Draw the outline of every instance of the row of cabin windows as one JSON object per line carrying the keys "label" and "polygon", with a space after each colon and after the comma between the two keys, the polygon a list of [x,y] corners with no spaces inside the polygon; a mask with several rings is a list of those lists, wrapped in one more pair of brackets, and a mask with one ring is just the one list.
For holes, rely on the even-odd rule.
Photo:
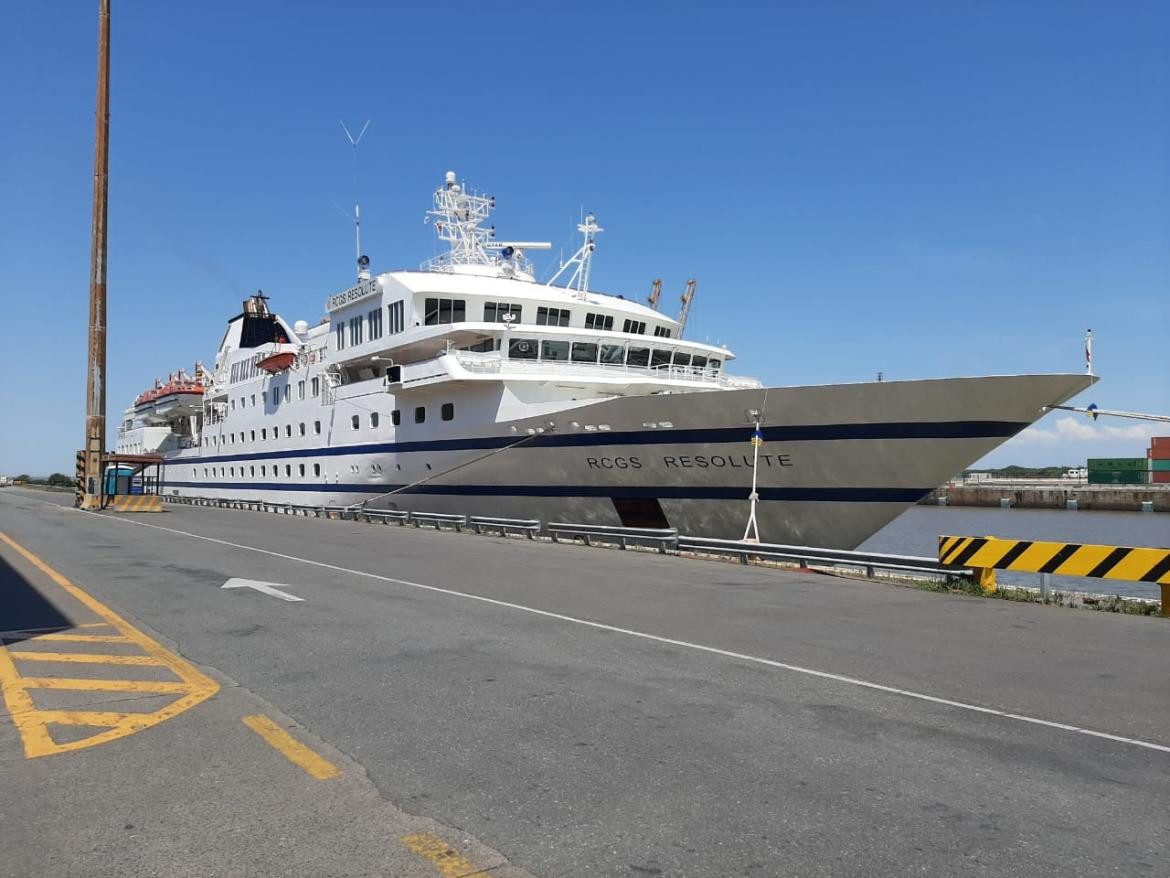
{"label": "row of cabin windows", "polygon": [[[203,438],[203,444],[217,446],[238,443],[243,444],[247,441],[257,442],[257,432],[259,432],[259,441],[269,440],[269,433],[273,440],[279,439],[281,434],[280,426],[270,428],[264,427],[256,430],[233,432],[223,435],[216,435]],[[318,420],[313,422],[313,435],[320,435],[322,430],[321,422]],[[285,424],[284,429],[284,438],[291,438],[293,434],[292,424]],[[302,437],[307,435],[306,424],[302,421],[298,426],[298,435]]]}
{"label": "row of cabin windows", "polygon": [[[276,464],[269,465],[261,464],[247,466],[247,473],[244,466],[234,467],[202,467],[202,476],[206,478],[223,477],[236,477],[238,472],[238,477],[256,477],[258,472],[260,477],[267,477],[271,469],[271,477],[279,477],[281,466]],[[312,468],[312,475],[319,478],[321,474],[321,463],[313,463]],[[303,477],[307,475],[306,463],[297,464],[297,471],[299,476]],[[293,473],[292,464],[285,464],[283,468],[285,477],[291,477]],[[192,476],[196,478],[200,476],[199,467],[192,467]]]}
{"label": "row of cabin windows", "polygon": [[718,370],[722,364],[721,359],[683,352],[663,349],[585,342],[574,342],[554,340],[541,340],[538,344],[536,339],[513,338],[508,341],[508,358],[526,360],[561,361],[607,365],[621,365],[645,367],[656,367],[669,365],[690,367],[696,369]]}
{"label": "row of cabin windows", "polygon": [[234,364],[231,368],[231,375],[230,379],[232,383],[248,380],[257,377],[261,372],[257,364],[268,354],[257,354],[248,360]]}
{"label": "row of cabin windows", "polygon": [[[363,343],[367,334],[370,341],[383,336],[383,312],[378,308],[370,311],[364,316],[356,316],[338,323],[335,330],[336,350],[342,350],[348,345],[355,346]],[[467,322],[466,300],[435,297],[427,297],[424,301],[424,326],[443,325]],[[483,308],[483,322],[523,323],[523,307],[519,304],[504,302],[485,302]],[[538,306],[535,325],[569,327],[571,318],[571,309],[545,306]],[[396,334],[405,331],[404,301],[398,301],[388,306],[387,334]],[[585,318],[585,328],[603,331],[612,331],[614,323],[613,315],[588,312]],[[646,322],[626,318],[622,331],[629,334],[645,334]],[[671,328],[657,326],[654,335],[661,337],[671,337]]]}
{"label": "row of cabin windows", "polygon": [[[440,410],[442,421],[452,421],[454,417],[454,403],[443,403]],[[426,406],[417,406],[414,410],[414,422],[418,424],[426,423]],[[380,413],[371,411],[368,416],[369,427],[376,429],[380,423]],[[401,410],[396,409],[391,412],[391,422],[396,427],[401,424]],[[356,414],[351,416],[351,429],[356,430],[361,429],[361,416]]]}
{"label": "row of cabin windows", "polygon": [[[282,386],[275,386],[271,388],[271,399],[273,405],[279,405],[282,398],[285,403],[290,401],[292,390],[291,384],[286,384]],[[309,380],[309,393],[314,398],[320,395],[320,377],[315,377]],[[296,392],[298,400],[304,400],[306,396],[306,380],[298,380]],[[241,410],[247,407],[248,397],[240,396],[238,400],[238,406]],[[257,394],[250,394],[250,405],[254,407],[257,403]],[[237,399],[233,398],[230,402],[230,408],[234,411],[237,407]]]}

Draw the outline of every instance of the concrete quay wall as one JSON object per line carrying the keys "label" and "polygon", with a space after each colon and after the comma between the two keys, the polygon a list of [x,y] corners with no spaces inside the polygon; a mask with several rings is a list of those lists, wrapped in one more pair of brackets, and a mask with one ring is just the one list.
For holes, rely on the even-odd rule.
{"label": "concrete quay wall", "polygon": [[1144,503],[1152,503],[1153,512],[1170,512],[1170,489],[1162,486],[1086,486],[1024,485],[999,483],[981,484],[966,483],[941,486],[921,501],[925,505],[936,505],[942,497],[950,506],[999,507],[1005,498],[1016,508],[1067,509],[1070,500],[1076,501],[1076,508],[1082,510],[1141,511]]}

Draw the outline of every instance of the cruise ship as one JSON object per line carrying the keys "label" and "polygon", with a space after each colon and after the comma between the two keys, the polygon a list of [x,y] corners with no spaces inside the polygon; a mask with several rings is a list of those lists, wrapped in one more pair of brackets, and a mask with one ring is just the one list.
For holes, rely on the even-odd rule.
{"label": "cruise ship", "polygon": [[695,286],[689,285],[678,320],[656,306],[590,289],[591,266],[601,228],[591,214],[580,223],[581,245],[548,282],[539,282],[527,253],[548,243],[498,240],[488,221],[496,202],[447,174],[426,217],[446,251],[415,269],[374,274],[362,255],[355,285],[328,297],[320,323],[286,322],[259,292],[229,321],[212,366],[160,379],[125,412],[116,447],[120,454],[163,454],[165,494],[273,501],[317,506],[404,509],[640,527],[675,527],[683,534],[740,539],[754,510],[759,540],[852,549],[940,484],[1094,382],[1085,374],[1016,375],[773,388],[733,372],[731,350],[686,338],[686,314]]}

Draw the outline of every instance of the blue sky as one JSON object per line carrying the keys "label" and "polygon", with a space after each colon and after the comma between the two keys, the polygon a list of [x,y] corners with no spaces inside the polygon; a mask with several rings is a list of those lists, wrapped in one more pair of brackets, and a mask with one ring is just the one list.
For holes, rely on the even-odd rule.
{"label": "blue sky", "polygon": [[[422,213],[447,168],[498,198],[497,225],[503,235],[570,245],[581,209],[595,211],[603,227],[593,275],[595,289],[640,296],[661,276],[672,308],[688,276],[700,280],[689,335],[731,345],[740,371],[779,385],[901,378],[1082,369],[1082,333],[1092,326],[1100,384],[1082,400],[1113,408],[1170,413],[1170,5],[1160,2],[1086,3],[430,4],[263,2],[181,4],[116,0],[113,21],[109,292],[109,412],[113,429],[124,406],[157,376],[213,355],[225,321],[260,286],[289,320],[320,318],[324,299],[352,278],[352,230],[336,206],[353,202],[353,162],[337,120],[372,121],[358,158],[365,247],[377,271],[415,265],[436,251]],[[9,331],[0,358],[0,472],[68,470],[82,441],[95,73],[96,1],[12,4],[0,35],[0,294]],[[990,464],[1076,463],[1088,456],[1143,455],[1148,427],[1052,417],[988,458]]]}

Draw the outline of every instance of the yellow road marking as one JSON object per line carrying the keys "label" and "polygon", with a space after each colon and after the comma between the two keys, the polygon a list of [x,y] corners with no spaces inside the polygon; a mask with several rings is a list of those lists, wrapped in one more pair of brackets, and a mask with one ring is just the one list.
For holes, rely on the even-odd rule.
{"label": "yellow road marking", "polygon": [[456,850],[440,837],[426,833],[405,835],[400,840],[408,850],[430,861],[445,878],[471,878],[478,875],[487,875],[485,871],[479,870]]}
{"label": "yellow road marking", "polygon": [[129,639],[123,635],[95,635],[68,633],[47,633],[24,638],[33,641],[50,641],[104,643],[129,643]]}
{"label": "yellow road marking", "polygon": [[[0,540],[103,621],[77,624],[76,628],[113,628],[118,639],[80,642],[117,642],[135,645],[144,653],[137,656],[25,651],[11,651],[0,642],[0,688],[14,725],[21,733],[26,756],[31,758],[79,750],[122,738],[175,717],[212,697],[220,688],[215,681],[138,629],[1,531]],[[38,709],[28,690],[36,688],[87,691],[121,691],[180,695],[178,699],[152,712],[122,713]],[[92,663],[163,667],[175,675],[176,681],[122,680],[73,680],[23,676],[16,665],[24,661]],[[102,730],[92,735],[63,743],[56,742],[48,730],[51,724],[90,725]],[[78,640],[77,635],[45,639]],[[66,634],[59,628],[43,630]]]}
{"label": "yellow road marking", "polygon": [[341,772],[337,767],[291,736],[288,732],[266,716],[262,715],[243,716],[243,722],[283,755],[311,776],[319,780],[327,780],[338,776]]}
{"label": "yellow road marking", "polygon": [[187,684],[180,682],[117,679],[53,678],[22,677],[18,684],[28,689],[38,689],[127,692],[164,694],[183,694],[187,692]]}
{"label": "yellow road marking", "polygon": [[16,660],[82,663],[95,664],[112,664],[138,666],[155,665],[162,665],[166,663],[155,656],[98,654],[90,653],[67,653],[28,651],[17,651],[9,650],[10,657]]}

